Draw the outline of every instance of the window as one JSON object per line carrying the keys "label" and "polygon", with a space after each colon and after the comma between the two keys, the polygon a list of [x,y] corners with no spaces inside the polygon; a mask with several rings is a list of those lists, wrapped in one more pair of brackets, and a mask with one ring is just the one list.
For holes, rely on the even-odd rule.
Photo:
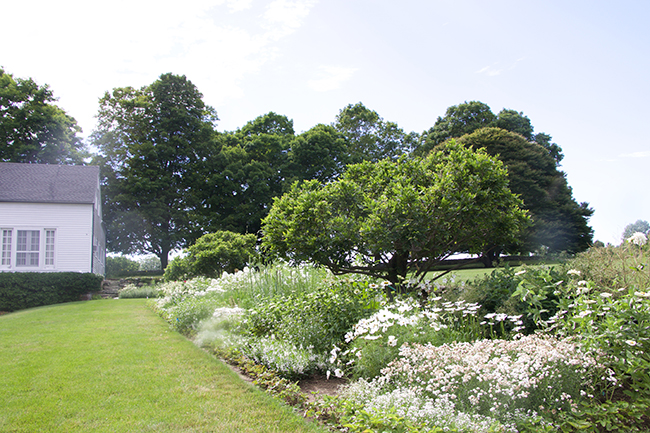
{"label": "window", "polygon": [[39,267],[40,231],[36,230],[17,230],[16,255],[16,266],[31,267]]}
{"label": "window", "polygon": [[54,266],[54,256],[55,234],[55,230],[50,229],[46,229],[45,232],[46,237],[45,250],[45,266]]}
{"label": "window", "polygon": [[12,229],[2,229],[2,247],[0,265],[5,266],[11,266],[11,257],[12,235]]}

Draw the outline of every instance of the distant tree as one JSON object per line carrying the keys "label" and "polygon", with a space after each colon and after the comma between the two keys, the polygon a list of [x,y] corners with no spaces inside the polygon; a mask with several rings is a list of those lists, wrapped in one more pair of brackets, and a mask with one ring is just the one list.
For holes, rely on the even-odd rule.
{"label": "distant tree", "polygon": [[284,116],[272,112],[248,122],[241,130],[216,135],[216,144],[213,155],[206,161],[205,185],[201,194],[201,225],[209,232],[224,230],[240,233],[256,233],[260,230],[261,220],[268,212],[274,197],[281,195],[286,186],[287,179],[291,176],[289,168],[289,155],[291,143],[294,138],[293,122]]}
{"label": "distant tree", "polygon": [[591,245],[593,238],[593,231],[588,225],[588,219],[593,213],[586,203],[577,203],[572,196],[572,192],[566,181],[565,174],[557,169],[556,161],[543,146],[526,140],[522,135],[494,127],[479,129],[458,139],[459,143],[477,149],[483,148],[491,155],[499,158],[507,167],[511,190],[523,199],[525,209],[529,211],[534,223],[526,234],[523,249],[531,252],[544,245],[552,252],[564,251],[574,253],[586,250]]}
{"label": "distant tree", "polygon": [[108,278],[113,278],[118,277],[127,273],[132,272],[138,271],[139,267],[139,263],[136,261],[123,256],[108,256],[106,259],[106,274]]}
{"label": "distant tree", "polygon": [[494,126],[520,135],[528,141],[533,141],[534,136],[533,131],[533,127],[529,118],[523,114],[524,113],[509,109],[503,109],[497,116],[495,120],[491,124],[485,126]]}
{"label": "distant tree", "polygon": [[277,199],[263,223],[263,246],[271,253],[299,262],[311,262],[327,267],[336,274],[351,273],[362,274],[386,279],[394,284],[400,284],[409,274],[419,280],[434,266],[456,252],[482,252],[486,244],[508,244],[516,241],[518,233],[528,223],[527,215],[519,207],[521,201],[508,190],[507,173],[501,162],[481,151],[474,151],[451,142],[443,150],[432,153],[424,159],[403,157],[396,161],[384,160],[351,165],[339,179],[324,185],[314,180],[294,185],[288,193]]}
{"label": "distant tree", "polygon": [[161,261],[157,256],[153,255],[146,255],[138,260],[139,266],[139,271],[154,271],[161,270]]}
{"label": "distant tree", "polygon": [[346,142],[342,135],[333,126],[320,124],[296,137],[291,143],[291,149],[289,155],[289,161],[290,179],[295,180],[307,180],[314,179],[320,182],[325,183],[338,177],[344,171],[349,158],[347,151]]}
{"label": "distant tree", "polygon": [[544,133],[533,134],[534,129],[529,118],[522,113],[509,109],[503,109],[496,116],[487,104],[477,101],[471,101],[447,108],[445,117],[439,117],[432,128],[426,132],[414,150],[414,154],[422,156],[451,138],[458,138],[464,135],[470,134],[479,129],[487,127],[497,127],[521,135],[525,139],[542,145],[554,159],[558,166],[563,157],[561,149],[557,144],[551,142],[551,136]]}
{"label": "distant tree", "polygon": [[634,233],[639,232],[650,236],[650,225],[647,221],[638,219],[636,222],[627,224],[622,235],[622,240],[624,241],[632,236]]}
{"label": "distant tree", "polygon": [[47,85],[40,86],[32,79],[15,78],[0,67],[0,162],[29,163],[70,164],[82,164],[84,159],[88,154],[82,141],[77,135],[81,130],[76,121],[54,103],[56,99]]}
{"label": "distant tree", "polygon": [[424,154],[452,138],[456,138],[474,131],[483,127],[492,126],[496,119],[496,117],[488,105],[478,101],[471,101],[455,106],[448,107],[446,111],[445,117],[438,117],[433,127],[429,129],[425,137],[423,145],[418,151],[420,154]]}
{"label": "distant tree", "polygon": [[238,132],[245,137],[258,136],[264,134],[287,136],[294,136],[293,121],[287,118],[286,116],[277,114],[273,112],[268,113],[258,117],[252,121],[250,121]]}
{"label": "distant tree", "polygon": [[101,99],[98,117],[98,129],[92,134],[92,142],[102,152],[98,160],[103,163],[103,173],[105,201],[105,218],[107,225],[107,242],[109,250],[124,253],[152,253],[159,257],[163,269],[167,266],[169,252],[188,245],[203,234],[203,229],[196,222],[201,203],[199,192],[205,187],[205,162],[214,151],[212,139],[214,123],[217,119],[215,111],[203,103],[202,94],[185,76],[164,74],[153,83],[140,89],[116,88]]}
{"label": "distant tree", "polygon": [[364,161],[371,161],[376,162],[382,159],[389,158],[395,159],[409,152],[416,139],[413,134],[407,134],[393,122],[384,121],[378,113],[365,107],[361,102],[356,104],[350,104],[340,111],[333,125],[336,129],[345,139],[347,143],[347,150],[350,163],[358,163]]}

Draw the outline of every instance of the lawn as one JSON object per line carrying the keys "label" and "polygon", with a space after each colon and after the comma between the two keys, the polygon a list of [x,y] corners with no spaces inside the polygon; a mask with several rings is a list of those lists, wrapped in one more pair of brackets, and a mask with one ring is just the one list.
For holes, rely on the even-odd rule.
{"label": "lawn", "polygon": [[323,432],[320,427],[303,419],[286,406],[243,381],[226,366],[197,347],[179,334],[170,330],[168,325],[147,307],[145,301],[128,299],[82,302],[37,308],[0,316],[0,431],[5,432],[87,432]]}

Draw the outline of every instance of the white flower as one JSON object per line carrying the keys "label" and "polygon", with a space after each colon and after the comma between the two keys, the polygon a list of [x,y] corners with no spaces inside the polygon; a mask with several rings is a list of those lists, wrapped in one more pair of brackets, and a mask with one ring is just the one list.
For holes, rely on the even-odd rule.
{"label": "white flower", "polygon": [[603,292],[599,295],[604,298],[608,298],[612,296],[612,294],[607,292]]}
{"label": "white flower", "polygon": [[641,232],[635,232],[632,236],[627,239],[627,241],[636,245],[641,246],[645,245],[647,242],[647,238],[645,234]]}
{"label": "white flower", "polygon": [[339,378],[343,377],[344,374],[342,370],[338,368],[336,369],[335,369],[334,373],[337,378]]}
{"label": "white flower", "polygon": [[637,344],[637,342],[632,340],[627,340],[625,341],[628,345],[632,346],[636,346]]}
{"label": "white flower", "polygon": [[575,275],[577,276],[581,275],[581,272],[579,270],[573,269],[569,269],[571,270],[567,271],[567,274],[571,275]]}
{"label": "white flower", "polygon": [[387,344],[392,347],[395,347],[397,344],[397,339],[395,336],[391,335],[388,338]]}

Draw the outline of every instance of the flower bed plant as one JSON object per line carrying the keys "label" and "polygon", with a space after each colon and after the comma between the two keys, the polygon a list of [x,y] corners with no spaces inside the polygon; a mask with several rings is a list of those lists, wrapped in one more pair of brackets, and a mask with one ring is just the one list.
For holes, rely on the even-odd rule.
{"label": "flower bed plant", "polygon": [[[410,292],[429,295],[386,300],[382,285],[365,279],[335,278],[319,269],[278,264],[224,276],[218,280],[193,280],[168,286],[155,306],[174,328],[194,336],[198,343],[230,352],[282,378],[293,380],[315,372],[355,379],[339,397],[326,397],[308,405],[308,414],[351,432],[427,432],[450,431],[468,432],[632,431],[650,431],[649,407],[650,399],[650,287],[642,287],[648,279],[648,245],[637,239],[613,250],[628,259],[580,267],[605,253],[595,250],[562,264],[497,270],[489,275],[457,285],[424,284]],[[591,276],[621,274],[620,264],[628,266],[628,275],[591,280]]]}

